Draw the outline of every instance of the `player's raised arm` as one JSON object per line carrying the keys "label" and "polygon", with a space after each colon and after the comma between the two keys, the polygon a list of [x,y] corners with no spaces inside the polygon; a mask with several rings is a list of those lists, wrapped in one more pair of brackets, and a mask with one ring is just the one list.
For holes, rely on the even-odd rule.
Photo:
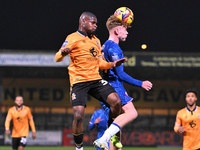
{"label": "player's raised arm", "polygon": [[127,61],[127,59],[125,58],[120,59],[113,62],[108,62],[103,59],[101,58],[103,57],[99,58],[99,68],[100,70],[104,69],[108,69],[120,66],[121,64]]}
{"label": "player's raised arm", "polygon": [[122,58],[122,59],[117,60],[113,62],[112,63],[112,67],[117,67],[121,65],[122,64],[128,60],[126,58]]}
{"label": "player's raised arm", "polygon": [[62,61],[65,56],[69,54],[70,51],[71,53],[71,49],[69,48],[64,48],[66,49],[61,49],[56,53],[55,57],[55,61],[58,62]]}

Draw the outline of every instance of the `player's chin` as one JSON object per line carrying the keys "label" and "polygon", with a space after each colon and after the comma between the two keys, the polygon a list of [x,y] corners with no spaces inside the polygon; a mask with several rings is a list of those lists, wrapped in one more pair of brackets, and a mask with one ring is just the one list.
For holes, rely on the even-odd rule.
{"label": "player's chin", "polygon": [[96,28],[95,28],[91,30],[91,34],[95,34]]}
{"label": "player's chin", "polygon": [[190,106],[193,106],[194,104],[194,102],[190,102],[192,101],[188,102],[189,107]]}
{"label": "player's chin", "polygon": [[121,43],[122,42],[126,41],[126,38],[120,38]]}

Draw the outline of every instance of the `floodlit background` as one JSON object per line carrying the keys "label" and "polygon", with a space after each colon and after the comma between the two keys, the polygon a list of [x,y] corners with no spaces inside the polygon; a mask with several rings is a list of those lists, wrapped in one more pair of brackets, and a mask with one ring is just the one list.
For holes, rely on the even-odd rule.
{"label": "floodlit background", "polygon": [[[69,83],[67,67],[71,61],[67,56],[62,63],[55,63],[54,56],[64,41],[67,35],[77,30],[79,17],[83,11],[89,11],[95,14],[98,20],[98,28],[96,34],[102,44],[108,39],[108,33],[105,24],[109,16],[113,14],[116,9],[122,6],[129,7],[133,11],[135,19],[132,24],[132,28],[128,29],[129,34],[126,42],[120,43],[121,48],[124,52],[124,56],[128,58],[128,62],[124,64],[126,72],[133,77],[140,80],[150,80],[153,84],[153,89],[147,92],[140,88],[124,84],[128,94],[134,98],[133,102],[139,114],[138,118],[126,126],[122,131],[122,143],[128,147],[171,147],[181,147],[182,143],[182,135],[176,134],[173,130],[176,114],[178,110],[185,107],[184,94],[185,90],[189,88],[195,88],[199,93],[200,89],[200,78],[199,74],[200,58],[199,41],[200,25],[200,1],[196,0],[189,1],[187,0],[122,0],[99,0],[72,1],[64,0],[42,0],[38,1],[32,0],[25,1],[5,0],[1,0],[0,3],[0,145],[8,145],[12,142],[10,136],[4,136],[4,122],[8,109],[13,105],[14,97],[21,94],[24,98],[24,104],[31,107],[37,131],[37,139],[33,141],[29,138],[28,145],[37,145],[72,146],[74,145],[71,128],[73,116],[69,96]],[[96,139],[97,130],[89,131],[88,126],[89,121],[93,112],[100,107],[99,102],[88,95],[88,101],[85,113],[84,124],[84,145],[88,146],[92,146],[92,142]],[[141,44],[147,44],[146,50],[141,48]],[[31,147],[35,149],[41,149],[38,147]]]}

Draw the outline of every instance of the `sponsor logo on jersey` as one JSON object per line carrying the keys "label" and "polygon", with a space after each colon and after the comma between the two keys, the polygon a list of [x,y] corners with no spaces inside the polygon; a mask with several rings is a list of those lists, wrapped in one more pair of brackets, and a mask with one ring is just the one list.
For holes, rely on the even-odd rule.
{"label": "sponsor logo on jersey", "polygon": [[119,59],[118,54],[117,53],[113,53],[112,58],[113,61],[115,61]]}

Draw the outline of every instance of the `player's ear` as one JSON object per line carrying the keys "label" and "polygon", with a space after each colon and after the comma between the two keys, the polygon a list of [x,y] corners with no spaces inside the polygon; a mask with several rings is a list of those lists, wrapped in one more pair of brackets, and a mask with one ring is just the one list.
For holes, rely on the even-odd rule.
{"label": "player's ear", "polygon": [[119,33],[119,29],[117,28],[116,27],[114,31],[115,35],[118,35]]}

